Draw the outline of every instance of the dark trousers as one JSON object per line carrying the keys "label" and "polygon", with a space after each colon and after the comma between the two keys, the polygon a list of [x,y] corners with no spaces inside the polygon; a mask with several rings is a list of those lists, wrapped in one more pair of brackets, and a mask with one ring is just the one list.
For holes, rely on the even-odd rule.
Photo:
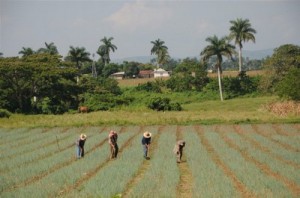
{"label": "dark trousers", "polygon": [[110,156],[111,160],[113,158],[117,158],[118,152],[119,149],[117,144],[113,145],[115,146],[110,146],[111,155]]}

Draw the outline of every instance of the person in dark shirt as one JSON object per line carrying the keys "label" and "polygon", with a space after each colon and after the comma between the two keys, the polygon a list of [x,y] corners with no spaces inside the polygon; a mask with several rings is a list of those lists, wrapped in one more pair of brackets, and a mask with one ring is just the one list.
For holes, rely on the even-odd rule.
{"label": "person in dark shirt", "polygon": [[108,140],[110,147],[110,153],[111,151],[110,159],[112,159],[117,158],[118,150],[119,150],[117,142],[118,136],[117,132],[116,132],[112,130],[113,131],[110,131],[109,135]]}
{"label": "person in dark shirt", "polygon": [[149,154],[149,150],[151,142],[151,136],[152,134],[150,132],[146,131],[143,135],[142,140],[142,142],[141,140],[143,146],[144,158],[146,159],[150,159],[148,155]]}
{"label": "person in dark shirt", "polygon": [[84,147],[87,136],[85,134],[81,134],[79,138],[76,142],[76,146],[77,150],[76,152],[77,156],[78,159],[82,157],[84,157]]}

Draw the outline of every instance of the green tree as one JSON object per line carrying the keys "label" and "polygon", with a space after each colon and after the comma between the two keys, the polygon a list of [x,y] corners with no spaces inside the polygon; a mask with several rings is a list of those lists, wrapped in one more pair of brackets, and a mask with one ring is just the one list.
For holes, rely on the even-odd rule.
{"label": "green tree", "polygon": [[45,104],[46,98],[50,99],[47,103],[52,113],[61,113],[68,110],[69,107],[76,105],[76,100],[77,91],[76,84],[74,84],[76,69],[73,68],[61,62],[61,57],[57,55],[43,54],[35,54],[22,58],[4,58],[0,60],[0,88],[1,92],[0,103],[0,108],[5,108],[13,112],[24,112],[22,113],[40,112],[38,108],[41,103]]}
{"label": "green tree", "polygon": [[263,64],[263,68],[265,72],[265,74],[261,82],[260,87],[263,91],[268,92],[275,92],[275,89],[278,83],[283,80],[283,79],[290,69],[296,68],[300,68],[300,46],[291,44],[286,44],[274,49],[273,55],[265,60]]}
{"label": "green tree", "polygon": [[31,55],[35,53],[34,50],[30,49],[32,48],[27,48],[23,47],[21,51],[19,51],[19,54],[22,54],[23,58],[24,57]]}
{"label": "green tree", "polygon": [[53,42],[49,43],[49,45],[46,41],[45,43],[45,48],[41,48],[36,52],[39,53],[48,53],[52,55],[57,55],[59,54],[57,48]]}
{"label": "green tree", "polygon": [[109,63],[110,63],[110,54],[111,50],[113,52],[118,49],[117,48],[114,44],[112,44],[113,37],[108,38],[104,37],[101,41],[103,43],[98,49],[97,53],[101,58],[101,59],[105,64],[105,65]]}
{"label": "green tree", "polygon": [[106,78],[110,76],[112,74],[120,71],[119,65],[114,63],[109,63],[111,64],[107,64],[106,67],[105,65],[102,71],[102,76]]}
{"label": "green tree", "polygon": [[124,62],[123,65],[123,70],[125,73],[125,77],[131,78],[136,77],[138,77],[140,69],[139,68],[140,63],[134,62]]}
{"label": "green tree", "polygon": [[213,37],[209,37],[205,40],[210,43],[209,45],[204,48],[200,54],[202,61],[206,62],[207,61],[208,61],[210,57],[216,56],[217,57],[217,61],[215,65],[216,69],[217,67],[218,76],[218,80],[220,96],[221,101],[223,101],[222,86],[221,79],[222,69],[221,65],[222,67],[223,56],[227,57],[232,58],[232,55],[236,53],[234,49],[235,49],[235,47],[229,43],[229,41],[227,37],[224,37],[220,39],[215,35]]}
{"label": "green tree", "polygon": [[89,51],[88,53],[84,47],[78,47],[74,48],[73,46],[70,46],[70,48],[67,58],[66,56],[66,60],[68,60],[72,62],[76,63],[76,66],[80,71],[81,67],[81,63],[87,62],[91,62],[92,61],[89,57],[90,55]]}
{"label": "green tree", "polygon": [[158,40],[152,41],[150,42],[154,45],[153,46],[151,50],[151,55],[154,54],[157,56],[157,67],[159,68],[161,64],[168,60],[170,57],[168,53],[168,47],[164,45],[165,43],[166,42],[159,40],[161,39],[156,39]]}
{"label": "green tree", "polygon": [[300,99],[300,76],[300,68],[293,68],[288,71],[288,72],[282,80],[283,81],[280,81],[276,87],[277,92],[280,97],[294,100],[299,101]]}
{"label": "green tree", "polygon": [[242,42],[252,41],[255,42],[255,38],[254,34],[256,33],[256,30],[251,27],[251,22],[250,24],[249,19],[244,19],[238,18],[238,19],[230,21],[230,22],[232,25],[230,28],[230,32],[229,36],[232,40],[233,38],[236,46],[237,44],[239,48],[239,70],[241,73],[243,64],[242,61],[242,49],[243,47]]}

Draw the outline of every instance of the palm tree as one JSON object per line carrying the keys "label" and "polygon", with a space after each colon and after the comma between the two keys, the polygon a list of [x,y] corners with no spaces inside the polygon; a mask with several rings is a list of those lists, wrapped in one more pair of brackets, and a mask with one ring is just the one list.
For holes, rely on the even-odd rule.
{"label": "palm tree", "polygon": [[222,87],[221,81],[222,67],[223,56],[230,58],[232,58],[232,55],[236,53],[234,49],[235,49],[235,47],[229,43],[229,41],[227,37],[224,37],[220,39],[215,35],[212,37],[210,37],[206,38],[206,41],[210,43],[209,45],[204,48],[200,54],[201,57],[202,55],[202,61],[206,62],[211,57],[217,56],[217,61],[215,65],[217,69],[218,75],[218,79],[220,95],[221,101],[223,101]]}
{"label": "palm tree", "polygon": [[163,48],[161,51],[161,52],[159,56],[159,61],[157,61],[161,64],[163,64],[170,60],[170,56],[167,49]]}
{"label": "palm tree", "polygon": [[85,62],[89,62],[93,61],[89,58],[90,54],[90,53],[85,51],[87,50],[83,47],[78,47],[74,48],[73,46],[70,46],[70,49],[67,57],[66,58],[66,59],[76,63],[76,67],[80,70],[81,69],[80,66],[81,66],[80,63]]}
{"label": "palm tree", "polygon": [[[78,68],[80,74],[81,65],[80,63],[93,61],[89,58],[90,54],[90,53],[85,51],[87,50],[83,47],[81,48],[77,47],[75,48],[72,46],[70,46],[70,48],[67,58],[66,56],[66,60],[71,60],[69,61],[74,62],[76,63],[76,67]],[[79,76],[77,76],[77,83],[79,83]]]}
{"label": "palm tree", "polygon": [[31,55],[35,53],[34,50],[30,49],[32,48],[27,48],[23,47],[21,51],[19,51],[19,54],[22,54],[23,58],[24,57]]}
{"label": "palm tree", "polygon": [[105,65],[109,63],[110,61],[110,51],[114,51],[113,52],[118,48],[113,44],[112,43],[113,37],[108,38],[108,40],[105,36],[102,40],[101,38],[101,42],[103,42],[103,43],[98,49],[97,54],[99,54],[101,58],[104,62]]}
{"label": "palm tree", "polygon": [[229,38],[233,40],[234,38],[235,45],[238,45],[239,47],[239,72],[243,71],[242,70],[242,49],[243,47],[242,42],[251,41],[253,41],[255,44],[255,38],[254,34],[256,33],[256,30],[252,28],[250,23],[248,19],[244,19],[238,18],[234,21],[230,21],[231,24]]}
{"label": "palm tree", "polygon": [[151,55],[154,54],[157,56],[157,66],[159,69],[160,64],[164,62],[168,57],[169,59],[168,48],[168,47],[163,44],[166,42],[159,40],[161,39],[156,39],[158,40],[152,41],[150,42],[154,45],[153,46],[151,50]]}
{"label": "palm tree", "polygon": [[36,52],[39,53],[48,53],[52,55],[54,55],[59,54],[57,48],[54,44],[53,42],[49,43],[49,44],[45,42],[45,44],[46,48],[41,48]]}

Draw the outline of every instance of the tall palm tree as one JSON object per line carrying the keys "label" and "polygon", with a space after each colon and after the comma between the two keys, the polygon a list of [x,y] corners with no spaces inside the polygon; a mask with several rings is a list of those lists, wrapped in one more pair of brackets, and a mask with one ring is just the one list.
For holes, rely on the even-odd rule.
{"label": "tall palm tree", "polygon": [[205,40],[210,43],[209,45],[204,48],[200,54],[202,61],[206,62],[211,57],[217,57],[217,61],[215,65],[217,69],[218,75],[218,79],[219,89],[221,101],[223,101],[223,97],[222,86],[221,81],[222,67],[223,56],[230,58],[232,58],[232,55],[236,53],[234,49],[235,49],[235,47],[229,43],[229,41],[227,37],[223,37],[219,39],[215,34],[213,37],[209,37]]}
{"label": "tall palm tree", "polygon": [[160,54],[159,57],[159,61],[157,61],[161,64],[163,64],[170,60],[170,56],[167,49],[163,48],[165,49],[162,49]]}
{"label": "tall palm tree", "polygon": [[36,52],[39,53],[48,53],[52,55],[54,55],[59,54],[57,48],[53,42],[49,43],[49,44],[45,42],[45,44],[46,48],[41,48]]}
{"label": "tall palm tree", "polygon": [[164,62],[166,59],[167,58],[169,57],[168,52],[168,47],[164,45],[165,43],[166,42],[159,40],[161,39],[156,39],[158,40],[152,41],[150,42],[154,45],[153,46],[151,50],[151,55],[154,54],[157,56],[157,66],[159,69],[160,64]]}
{"label": "tall palm tree", "polygon": [[101,58],[104,62],[105,65],[109,63],[110,61],[110,52],[113,51],[113,52],[118,49],[117,48],[114,44],[112,44],[113,37],[108,38],[104,37],[105,38],[101,39],[101,43],[102,41],[103,43],[98,49],[97,54],[99,54]]}
{"label": "tall palm tree", "polygon": [[251,41],[253,41],[255,44],[255,38],[254,34],[256,33],[256,30],[251,27],[251,24],[248,19],[244,19],[238,18],[234,21],[235,20],[231,20],[230,23],[233,25],[230,27],[230,31],[229,38],[233,40],[234,40],[235,44],[239,46],[239,70],[241,73],[242,69],[242,49],[243,47],[242,42]]}
{"label": "tall palm tree", "polygon": [[[90,53],[85,51],[87,50],[83,47],[79,48],[79,47],[74,48],[73,46],[70,46],[70,49],[67,57],[66,58],[66,59],[72,61],[70,62],[75,62],[77,67],[79,71],[79,75],[80,75],[81,63],[86,62],[88,62],[93,61],[89,58],[90,54]],[[77,76],[77,83],[79,83],[79,76]]]}
{"label": "tall palm tree", "polygon": [[66,58],[66,59],[76,63],[77,68],[80,69],[81,69],[81,67],[80,63],[86,62],[90,62],[93,61],[89,58],[90,54],[89,51],[88,53],[84,47],[78,47],[74,48],[73,46],[70,46],[70,49],[67,57]]}
{"label": "tall palm tree", "polygon": [[19,54],[22,54],[23,58],[24,57],[31,55],[35,53],[34,50],[30,49],[32,48],[27,48],[23,47],[21,51],[19,51]]}

